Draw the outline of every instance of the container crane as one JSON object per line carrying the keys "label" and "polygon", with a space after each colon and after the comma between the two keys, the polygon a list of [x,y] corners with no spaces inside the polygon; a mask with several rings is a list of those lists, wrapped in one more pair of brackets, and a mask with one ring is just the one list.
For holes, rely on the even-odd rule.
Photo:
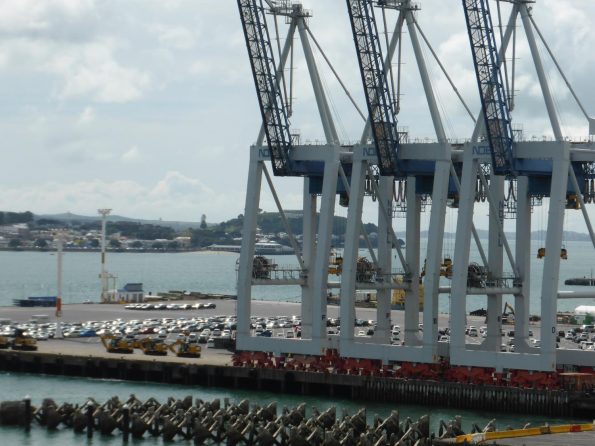
{"label": "container crane", "polygon": [[509,108],[506,102],[502,74],[500,68],[501,64],[496,43],[489,4],[489,0],[463,0],[463,4],[469,38],[471,46],[476,76],[479,88],[485,126],[485,131],[491,150],[493,172],[497,175],[508,175],[516,173],[513,151],[513,133]]}
{"label": "container crane", "polygon": [[[349,189],[349,160],[348,149],[341,146],[324,86],[310,42],[314,43],[336,76],[334,69],[316,40],[307,22],[312,14],[299,3],[288,0],[237,0],[261,115],[262,124],[256,143],[251,146],[240,258],[238,265],[238,328],[237,345],[239,349],[277,351],[302,354],[320,351],[331,342],[326,335],[327,289],[330,285],[328,279],[328,259],[331,248],[333,219],[337,194],[346,197]],[[302,336],[299,342],[282,339],[264,339],[250,335],[251,294],[253,285],[300,285],[302,297]],[[254,259],[261,187],[264,179],[269,187],[296,256],[299,266],[281,271],[278,265],[271,265],[270,275],[254,272]],[[325,139],[325,145],[301,143],[298,136],[291,133],[289,120],[293,85],[293,76],[288,81],[289,91],[285,93],[286,85],[283,73],[286,68],[293,74],[294,50],[300,41],[303,55]],[[274,177],[303,177],[303,236],[301,247],[294,235],[265,162],[271,160]],[[288,29],[283,46],[278,33],[277,20],[280,16],[284,19]],[[273,51],[278,60],[276,65]],[[275,25],[267,25],[267,20]]]}
{"label": "container crane", "polygon": [[288,111],[279,85],[280,81],[277,72],[266,19],[266,10],[261,0],[238,0],[238,5],[246,42],[260,109],[274,174],[278,176],[288,176],[294,174],[291,157],[293,148],[289,125]]}
{"label": "container crane", "polygon": [[378,167],[381,175],[393,175],[397,173],[397,159],[399,147],[399,136],[397,130],[397,121],[392,104],[394,103],[388,85],[374,12],[373,0],[347,0],[348,8],[360,71],[363,84],[372,132],[378,158]]}
{"label": "container crane", "polygon": [[[450,364],[465,366],[496,364],[503,367],[550,371],[555,369],[557,362],[566,362],[571,355],[573,364],[585,364],[586,358],[574,358],[575,354],[557,350],[555,340],[560,260],[568,256],[563,246],[564,214],[566,209],[581,209],[595,247],[595,235],[583,204],[583,193],[595,152],[591,143],[576,143],[564,138],[554,101],[535,36],[536,31],[590,125],[592,120],[585,111],[540,32],[532,16],[531,0],[511,0],[510,18],[501,35],[500,48],[496,46],[495,35],[488,0],[462,0],[482,106],[483,119],[478,120],[470,146],[466,148],[464,156],[451,297],[451,325]],[[506,100],[501,65],[511,40],[514,60],[517,19],[520,17],[554,137],[553,141],[534,141],[513,140],[509,105]],[[466,298],[469,293],[466,271],[458,266],[469,263],[470,230],[473,220],[476,183],[478,176],[486,191],[490,209],[489,248],[489,282],[497,286],[485,291],[488,298],[488,336],[479,349],[466,343],[464,334]],[[532,287],[530,253],[532,206],[545,197],[550,198],[545,246],[539,249],[537,257],[544,258],[540,311],[542,331],[541,347],[537,349],[528,343],[529,298]],[[500,329],[502,298],[504,294],[514,295],[516,347],[515,356],[500,351]],[[513,254],[503,230],[503,215],[500,210],[505,198],[504,179],[515,180],[514,209],[511,215],[516,221],[516,241]],[[510,263],[511,273],[505,273],[503,269],[503,248]],[[479,141],[482,131],[486,136],[486,143]],[[561,254],[545,257],[545,252]]]}

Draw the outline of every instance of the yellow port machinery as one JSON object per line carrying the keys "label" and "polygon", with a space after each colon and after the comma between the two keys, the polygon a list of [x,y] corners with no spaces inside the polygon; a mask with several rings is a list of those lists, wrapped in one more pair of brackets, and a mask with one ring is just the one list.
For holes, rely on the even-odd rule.
{"label": "yellow port machinery", "polygon": [[5,349],[9,348],[10,345],[8,337],[4,336],[0,336],[0,349]]}
{"label": "yellow port machinery", "polygon": [[162,356],[167,355],[168,351],[168,346],[163,340],[155,338],[145,338],[140,341],[140,348],[145,355]]}
{"label": "yellow port machinery", "polygon": [[103,345],[108,353],[132,354],[134,350],[133,344],[132,340],[129,340],[119,336],[113,336],[107,335],[100,338]]}
{"label": "yellow port machinery", "polygon": [[38,348],[36,339],[27,334],[24,330],[20,329],[16,329],[14,340],[12,342],[11,347],[13,350],[32,351],[36,351]]}
{"label": "yellow port machinery", "polygon": [[505,302],[504,308],[501,320],[503,324],[514,324],[515,315],[514,308],[507,302]]}
{"label": "yellow port machinery", "polygon": [[169,346],[169,348],[177,357],[194,358],[201,358],[201,347],[195,342],[191,342],[179,340]]}

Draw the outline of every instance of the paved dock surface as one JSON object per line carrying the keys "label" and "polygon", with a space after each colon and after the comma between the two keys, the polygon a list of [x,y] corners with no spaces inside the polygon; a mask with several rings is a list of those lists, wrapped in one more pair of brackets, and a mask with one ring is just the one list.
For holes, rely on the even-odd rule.
{"label": "paved dock surface", "polygon": [[[121,319],[125,321],[152,318],[176,318],[211,317],[221,315],[237,315],[237,301],[230,299],[214,299],[209,301],[216,304],[216,309],[166,310],[134,310],[126,309],[122,304],[68,304],[63,306],[63,314],[59,321],[68,322],[99,321]],[[262,317],[299,315],[301,311],[301,304],[296,303],[273,301],[252,301],[251,315]],[[33,315],[47,314],[51,322],[56,321],[54,308],[36,307],[32,308],[14,307],[0,307],[0,319],[8,319],[18,322],[25,322],[30,320]],[[367,320],[376,320],[377,312],[375,308],[358,308],[356,310],[356,318]],[[404,310],[391,310],[391,322],[404,328]],[[485,317],[467,316],[467,325],[478,327],[485,325]],[[327,316],[331,318],[339,318],[339,306],[329,305],[327,309]],[[533,333],[532,339],[540,339],[540,323],[530,323],[530,329]],[[441,314],[438,318],[438,324],[441,329],[449,326],[449,315]],[[571,341],[561,339],[560,344],[561,349],[577,349],[578,345]],[[467,344],[481,344],[485,338],[467,336]],[[511,338],[503,335],[502,342],[508,349]],[[502,329],[504,333],[514,329],[514,325],[503,325]],[[205,303],[206,299],[195,301],[182,301],[186,304]],[[569,330],[571,326],[559,325],[558,330]],[[423,322],[421,312],[419,322]]]}
{"label": "paved dock surface", "polygon": [[201,344],[201,358],[182,358],[175,356],[171,351],[165,356],[146,355],[136,348],[132,354],[123,354],[107,353],[100,341],[96,336],[95,338],[80,338],[56,340],[51,340],[42,342],[38,342],[38,352],[52,354],[67,356],[102,358],[116,358],[166,362],[175,362],[187,364],[205,364],[221,366],[226,365],[231,365],[232,352],[227,350],[219,349],[207,348],[206,344]]}
{"label": "paved dock surface", "polygon": [[595,431],[589,431],[585,432],[579,432],[559,434],[555,434],[515,438],[512,439],[498,440],[495,444],[493,440],[480,444],[500,446],[591,446],[595,445]]}

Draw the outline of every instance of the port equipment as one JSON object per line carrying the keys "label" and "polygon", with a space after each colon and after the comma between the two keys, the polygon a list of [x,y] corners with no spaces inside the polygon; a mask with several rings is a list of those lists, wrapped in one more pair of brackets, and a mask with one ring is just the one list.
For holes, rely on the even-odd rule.
{"label": "port equipment", "polygon": [[103,304],[109,301],[108,284],[109,274],[106,269],[106,232],[107,216],[111,213],[111,209],[98,209],[98,212],[101,216],[101,269],[100,276],[102,288],[100,300]]}
{"label": "port equipment", "polygon": [[500,69],[501,65],[488,0],[463,0],[464,10],[471,47],[476,76],[479,86],[484,123],[484,127],[491,151],[492,163],[492,170],[495,175],[508,175],[516,173],[515,160],[512,153],[513,147],[513,132],[509,108],[506,101],[503,77]]}
{"label": "port equipment", "polygon": [[139,342],[141,351],[146,355],[161,356],[167,355],[168,349],[168,345],[161,339],[148,337],[140,340]]}
{"label": "port equipment", "polygon": [[105,335],[100,337],[101,342],[104,347],[108,353],[133,354],[134,348],[133,341],[119,336],[109,335]]}
{"label": "port equipment", "polygon": [[190,342],[183,340],[179,340],[174,343],[168,345],[169,350],[173,352],[177,357],[194,358],[201,358],[201,347],[195,342]]}
{"label": "port equipment", "polygon": [[9,348],[10,344],[8,337],[3,335],[0,335],[0,349],[5,349]]}
{"label": "port equipment", "polygon": [[[238,0],[263,121],[256,143],[251,150],[241,255],[238,270],[238,349],[315,356],[326,348],[338,349],[340,356],[400,363],[439,364],[442,356],[450,359],[449,367],[475,367],[494,370],[494,376],[503,376],[503,370],[554,371],[557,364],[595,365],[595,358],[587,352],[555,351],[556,299],[567,295],[558,291],[560,256],[544,256],[543,282],[531,284],[530,257],[531,210],[547,197],[550,203],[544,252],[562,252],[564,210],[581,210],[595,248],[595,237],[585,206],[595,198],[595,145],[591,142],[577,143],[564,139],[537,45],[536,32],[567,85],[571,86],[532,17],[530,0],[513,0],[502,3],[511,11],[507,22],[496,35],[488,0],[461,0],[471,46],[482,109],[477,119],[463,102],[475,125],[470,141],[457,144],[448,141],[421,48],[421,37],[454,88],[453,83],[417,22],[420,6],[408,0],[346,0],[366,102],[365,128],[358,144],[340,145],[309,43],[314,42],[326,60],[308,25],[311,16],[299,3]],[[302,301],[303,340],[251,338],[249,327],[252,286],[257,285],[300,285]],[[517,20],[520,16],[552,129],[554,141],[525,140],[521,131],[512,128],[515,91]],[[272,260],[262,279],[253,275],[260,187],[264,175],[289,234],[300,266],[288,271]],[[397,127],[407,120],[407,109],[400,106],[401,46],[404,27],[411,40],[415,60],[438,142],[409,142],[408,132]],[[301,42],[326,142],[321,145],[303,145],[289,123],[292,116],[292,80],[286,81],[284,72],[293,73],[293,50],[296,32]],[[340,273],[341,336],[325,334],[326,296],[333,283],[328,281],[331,234],[336,194],[348,209],[344,251],[339,264],[330,263],[330,274]],[[276,162],[278,177],[296,176],[303,179],[304,249],[300,249],[292,234],[264,161]],[[355,294],[359,290],[376,290],[378,327],[373,337],[354,337]],[[360,234],[368,238],[360,223],[365,198],[376,198],[378,210],[378,252],[370,250],[364,275],[358,266]],[[478,347],[465,344],[467,296],[487,295],[487,337]],[[404,345],[390,346],[390,295],[393,290],[405,291]],[[514,296],[516,353],[501,352],[502,296]],[[543,334],[540,349],[528,344],[529,297],[534,286],[540,287]],[[420,247],[421,212],[430,207],[427,250],[423,278],[423,332],[419,333]],[[450,343],[437,343],[438,294],[450,294]],[[446,209],[448,205],[458,210],[454,255],[449,262],[443,254]],[[488,252],[483,249],[473,223],[475,202],[486,202],[489,207]],[[290,27],[283,48],[279,39],[273,39],[265,21],[275,21],[281,16]],[[401,248],[393,227],[394,217],[405,217],[405,253]],[[516,245],[513,251],[504,232],[504,219],[515,219]],[[589,135],[595,135],[595,120],[589,117],[574,91],[570,88],[589,125]],[[470,263],[470,244],[473,237],[482,260]],[[385,14],[399,12],[394,31],[387,29]],[[380,35],[374,10],[382,12],[384,39]],[[451,276],[451,286],[441,286],[439,278]],[[395,248],[399,263],[393,267],[391,256]],[[505,65],[509,46],[512,50],[511,64]],[[263,42],[257,43],[253,37],[258,29]],[[282,137],[267,137],[267,128]],[[573,297],[595,297],[588,292]],[[315,225],[318,202],[320,217]],[[399,62],[392,68],[395,54]]]}
{"label": "port equipment", "polygon": [[515,315],[514,308],[507,302],[505,302],[504,307],[504,309],[502,315],[502,323],[505,324],[510,324],[514,323]]}
{"label": "port equipment", "polygon": [[[237,2],[258,101],[262,123],[256,142],[251,148],[243,225],[242,245],[238,267],[238,321],[237,348],[243,350],[259,350],[317,354],[330,343],[326,335],[327,296],[329,284],[328,270],[336,196],[346,197],[349,172],[348,165],[349,149],[341,147],[333,117],[312,47],[313,43],[337,75],[309,26],[313,14],[297,2],[287,1],[238,0]],[[301,290],[301,302],[302,336],[300,340],[254,337],[250,334],[250,324],[252,289],[254,285],[298,285]],[[254,260],[258,213],[263,175],[284,223],[297,259],[298,266],[287,268],[274,262]],[[291,127],[290,119],[295,119],[292,102],[294,85],[300,84],[294,78],[294,63],[305,63],[325,138],[323,144],[302,144],[300,135]],[[297,243],[276,190],[275,183],[296,184],[295,176],[301,179],[300,193],[303,198],[303,239],[301,248]],[[280,33],[280,19],[285,23],[287,30],[283,45]],[[265,163],[271,161],[274,176],[270,175]],[[303,58],[298,54],[300,42]]]}
{"label": "port equipment", "polygon": [[[354,357],[431,362],[439,361],[437,334],[439,282],[451,265],[444,262],[443,244],[447,205],[458,201],[458,174],[462,167],[456,156],[462,146],[454,146],[448,141],[425,59],[421,38],[437,58],[415,16],[421,9],[418,3],[407,0],[346,0],[368,114],[367,121],[359,144],[354,145],[351,175],[351,185],[341,283],[341,311],[340,354]],[[401,52],[404,30],[409,35],[418,72],[436,136],[437,142],[409,142],[408,133],[398,127],[397,114],[406,122],[407,109],[400,106]],[[366,194],[378,200],[378,254],[372,258],[375,268],[374,275],[362,275],[358,249],[359,226]],[[354,337],[355,297],[357,290],[377,291],[377,327],[372,338]],[[405,295],[404,345],[390,345],[390,304],[393,290],[403,290]],[[426,259],[423,274],[420,270],[420,229],[421,215],[426,203],[431,203]],[[407,249],[403,252],[392,224],[396,213],[405,216],[405,242]],[[423,288],[423,334],[419,333],[419,288]],[[388,29],[387,16],[394,12],[399,13],[392,29]],[[391,264],[393,248],[398,256],[398,265]],[[376,9],[382,16],[382,20],[376,18]],[[384,27],[382,39],[379,24]],[[398,61],[393,69],[393,59]]]}
{"label": "port equipment", "polygon": [[[591,134],[595,133],[595,126],[574,92],[533,18],[531,0],[513,0],[506,3],[510,9],[508,23],[498,27],[501,31],[498,40],[490,4],[495,5],[501,18],[501,3],[487,0],[462,0],[463,8],[482,107],[471,141],[464,149],[451,293],[451,312],[450,363],[459,366],[496,366],[500,369],[511,368],[549,372],[555,370],[557,364],[594,365],[595,359],[577,352],[556,349],[556,320],[558,292],[559,263],[567,254],[562,250],[564,215],[566,209],[581,209],[594,246],[595,238],[589,218],[584,206],[586,186],[592,177],[595,149],[592,143],[574,143],[564,138],[535,35],[539,37],[584,114]],[[478,180],[485,193],[489,208],[489,247],[485,286],[487,298],[487,337],[479,347],[466,344],[465,337],[467,295],[471,295],[468,278],[469,248]],[[517,37],[522,33],[516,31],[520,16],[555,141],[523,141],[522,132],[512,131],[511,112],[514,107]],[[538,258],[544,258],[543,281],[532,285],[530,268],[531,212],[533,205],[540,203],[543,198],[550,198],[545,246],[538,250]],[[515,353],[501,352],[502,295],[514,295],[515,322]],[[528,344],[530,288],[535,285],[540,287],[542,336],[540,349]],[[503,229],[505,217],[515,219],[516,245],[513,253]],[[506,54],[512,46],[512,64],[506,65]],[[561,254],[546,257],[546,252]],[[507,182],[508,197],[504,187]],[[505,271],[504,258],[508,260]]]}
{"label": "port equipment", "polygon": [[11,347],[13,350],[34,351],[38,350],[36,339],[26,333],[23,329],[17,328],[15,331],[14,338],[11,343]]}

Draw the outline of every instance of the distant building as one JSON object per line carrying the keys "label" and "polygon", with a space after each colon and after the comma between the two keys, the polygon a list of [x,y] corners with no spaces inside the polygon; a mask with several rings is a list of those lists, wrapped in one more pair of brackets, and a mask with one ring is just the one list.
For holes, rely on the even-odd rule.
{"label": "distant building", "polygon": [[174,241],[178,242],[180,247],[183,248],[189,248],[191,245],[191,237],[185,236],[179,236],[174,239]]}
{"label": "distant building", "polygon": [[143,301],[143,295],[144,295],[142,283],[127,283],[123,288],[116,291],[116,297],[115,302],[126,302],[139,303]]}

